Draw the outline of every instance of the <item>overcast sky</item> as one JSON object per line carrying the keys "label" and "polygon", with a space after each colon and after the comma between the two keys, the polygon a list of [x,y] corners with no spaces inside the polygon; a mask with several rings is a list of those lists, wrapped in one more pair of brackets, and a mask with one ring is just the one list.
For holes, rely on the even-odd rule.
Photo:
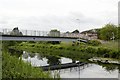
{"label": "overcast sky", "polygon": [[109,23],[118,24],[118,4],[119,0],[0,0],[0,27],[5,28],[10,28],[19,27],[20,29],[37,30],[41,30],[48,31],[52,29],[57,29],[61,31],[72,31],[76,29],[78,29],[80,32],[86,30],[94,28],[100,28],[104,26],[105,24]]}

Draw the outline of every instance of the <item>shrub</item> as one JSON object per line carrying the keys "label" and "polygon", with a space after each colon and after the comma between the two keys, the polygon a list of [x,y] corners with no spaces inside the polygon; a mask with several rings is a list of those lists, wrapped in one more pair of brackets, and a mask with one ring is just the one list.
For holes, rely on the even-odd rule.
{"label": "shrub", "polygon": [[59,49],[63,49],[63,47],[59,47]]}
{"label": "shrub", "polygon": [[91,40],[87,42],[89,43],[88,44],[92,45],[93,46],[97,46],[101,44],[101,42],[97,40]]}
{"label": "shrub", "polygon": [[97,53],[101,55],[109,54],[108,53],[112,50],[109,49],[100,47],[99,49],[98,47]]}
{"label": "shrub", "polygon": [[86,52],[91,53],[95,53],[96,51],[96,49],[91,47],[87,47],[86,50]]}
{"label": "shrub", "polygon": [[119,56],[120,56],[118,51],[113,51],[113,50],[109,52],[109,56],[112,58],[119,58]]}
{"label": "shrub", "polygon": [[34,47],[36,45],[31,45],[31,47]]}
{"label": "shrub", "polygon": [[75,51],[75,49],[72,50]]}
{"label": "shrub", "polygon": [[52,47],[54,46],[50,46],[50,50]]}
{"label": "shrub", "polygon": [[2,78],[10,78],[12,80],[14,78],[19,78],[17,79],[22,78],[50,78],[50,75],[48,73],[44,73],[41,69],[32,67],[30,64],[24,62],[20,59],[18,59],[18,58],[14,56],[10,56],[9,53],[3,53],[2,62]]}
{"label": "shrub", "polygon": [[35,41],[28,41],[28,43],[35,43]]}
{"label": "shrub", "polygon": [[46,43],[55,44],[60,44],[62,42],[60,41],[49,41]]}

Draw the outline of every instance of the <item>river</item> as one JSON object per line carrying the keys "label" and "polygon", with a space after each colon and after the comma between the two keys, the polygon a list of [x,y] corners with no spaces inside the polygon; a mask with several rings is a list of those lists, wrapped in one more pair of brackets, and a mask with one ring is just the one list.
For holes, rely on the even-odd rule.
{"label": "river", "polygon": [[[52,70],[50,71],[53,77],[56,73],[59,73],[60,77],[63,78],[118,78],[118,75],[119,71],[117,67],[112,65],[113,66],[109,65],[111,66],[107,65],[108,66],[103,65],[99,65],[94,63],[90,63],[86,65],[85,66],[75,67],[63,69],[57,70]],[[60,57],[51,56],[53,57],[41,55],[38,53],[32,53],[24,51],[23,50],[22,59],[22,60],[26,62],[30,62],[32,66],[36,67],[37,65],[37,67],[40,66],[44,66],[55,65],[59,64],[72,63],[73,61],[73,60],[69,58],[62,57],[58,58]],[[79,61],[74,61],[77,62]]]}

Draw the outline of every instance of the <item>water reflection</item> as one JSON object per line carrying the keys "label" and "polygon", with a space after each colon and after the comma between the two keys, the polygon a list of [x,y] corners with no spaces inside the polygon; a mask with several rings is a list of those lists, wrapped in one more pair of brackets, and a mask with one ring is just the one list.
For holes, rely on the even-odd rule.
{"label": "water reflection", "polygon": [[23,60],[29,62],[33,65],[31,66],[41,66],[54,65],[64,64],[66,63],[79,62],[77,61],[73,61],[72,59],[63,57],[50,56],[46,55],[42,55],[39,53],[32,53],[24,51],[23,50],[22,59]]}
{"label": "water reflection", "polygon": [[102,66],[102,69],[103,67],[106,71],[111,72],[116,70],[116,69],[120,70],[119,67],[119,65],[115,64],[117,65],[113,64],[105,64],[99,63],[97,64]]}
{"label": "water reflection", "polygon": [[59,57],[53,56],[46,56],[47,60],[48,59],[47,63],[50,65],[57,65],[61,64],[60,59]]}
{"label": "water reflection", "polygon": [[[118,71],[119,73],[118,68],[120,71],[120,66],[112,64],[105,64],[100,63],[96,64],[92,64],[92,65],[87,67],[86,65],[83,70],[83,66],[79,67],[76,67],[64,69],[59,70],[56,72],[59,72],[61,78],[118,78]],[[79,62],[74,60],[73,60],[69,58],[61,57],[52,56],[44,55],[42,53],[42,55],[39,53],[32,53],[24,51],[16,51],[11,49],[11,50],[8,51],[11,52],[11,55],[15,55],[15,56],[19,57],[21,56],[23,61],[30,62],[32,66],[42,66],[55,65],[59,64],[72,63]],[[53,73],[57,70],[55,70],[51,71],[52,74],[55,74]]]}
{"label": "water reflection", "polygon": [[74,68],[70,69],[72,68],[63,69],[58,71],[59,70],[55,70],[51,71],[51,74],[54,75],[56,71],[57,72],[59,73],[61,78],[118,78],[118,70],[117,69],[111,72],[111,73],[107,71],[103,68],[101,68],[103,67],[96,64],[93,64],[89,66],[84,68],[84,70],[81,66],[80,69],[78,67]]}

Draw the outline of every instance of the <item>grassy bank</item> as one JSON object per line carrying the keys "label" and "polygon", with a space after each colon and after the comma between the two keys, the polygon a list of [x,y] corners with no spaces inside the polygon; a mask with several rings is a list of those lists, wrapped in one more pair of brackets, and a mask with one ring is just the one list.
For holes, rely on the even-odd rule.
{"label": "grassy bank", "polygon": [[[2,74],[2,78],[9,78],[10,80],[17,79],[15,78],[23,80],[21,79],[40,79],[44,80],[45,79],[50,80],[54,80],[54,77],[52,77],[52,76],[49,72],[45,72],[41,69],[40,68],[36,68],[32,67],[33,66],[29,63],[25,62],[19,58],[15,55],[10,54],[8,50],[9,47],[14,45],[16,45],[11,43],[14,43],[19,44],[20,42],[19,43],[11,41],[7,41],[5,42],[4,40],[2,47],[2,58],[1,56],[2,60],[0,61],[2,68],[2,72],[1,70]],[[56,79],[58,80],[61,79],[57,76],[59,75],[55,76]],[[18,52],[17,54],[19,54]]]}
{"label": "grassy bank", "polygon": [[46,72],[44,72],[40,69],[38,68],[34,68],[28,63],[23,62],[22,60],[17,58],[18,57],[12,56],[10,56],[9,53],[4,53],[3,51],[2,55],[3,53],[2,64],[2,78],[12,78],[10,79],[17,78],[43,78],[41,79],[46,78],[47,78],[51,80],[52,80],[52,78],[50,74]]}
{"label": "grassy bank", "polygon": [[99,45],[99,47],[102,47],[114,50],[118,51],[118,47],[119,49],[118,45],[118,41],[107,41],[109,42],[105,42],[104,44]]}
{"label": "grassy bank", "polygon": [[[93,46],[89,44],[81,43],[78,45],[74,44],[74,45],[71,43],[66,43],[62,42],[61,44],[52,44],[44,42],[45,43],[41,42],[36,42],[32,43],[28,42],[17,43],[14,45],[10,43],[12,42],[10,42],[9,46],[6,41],[5,43],[8,45],[3,48],[10,48],[18,50],[24,50],[30,52],[38,52],[40,54],[47,55],[49,55],[47,56],[52,55],[60,57],[63,56],[61,57],[66,57],[70,58],[74,60],[78,60],[86,62],[88,59],[96,56],[99,57],[104,57],[109,58],[120,59],[120,52],[118,50],[111,48],[107,47],[107,45],[103,44],[98,45],[100,46]],[[52,79],[50,74],[42,71],[42,70],[37,68],[33,68],[30,64],[26,63],[14,56],[12,56],[6,51],[7,52],[3,52],[3,62],[2,60],[3,66],[2,64],[3,70],[3,78],[47,78]]]}
{"label": "grassy bank", "polygon": [[104,44],[102,44],[98,46],[93,46],[89,44],[81,43],[78,45],[72,45],[72,43],[66,43],[62,42],[61,44],[53,44],[55,45],[46,43],[39,43],[37,42],[35,43],[24,42],[18,45],[14,46],[11,47],[11,48],[19,50],[24,50],[30,52],[37,52],[41,54],[47,55],[51,55],[58,56],[66,57],[70,58],[74,60],[81,60],[85,61],[90,58],[93,57],[97,56],[98,57],[114,58],[119,59],[120,57],[120,52],[118,50],[106,47]]}

